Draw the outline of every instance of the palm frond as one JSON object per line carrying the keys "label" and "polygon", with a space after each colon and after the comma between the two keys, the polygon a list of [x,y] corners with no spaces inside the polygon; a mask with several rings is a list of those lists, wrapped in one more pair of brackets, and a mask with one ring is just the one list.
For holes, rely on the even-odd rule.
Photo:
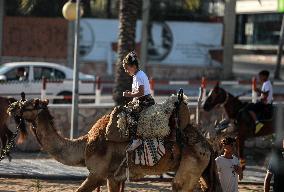
{"label": "palm frond", "polygon": [[19,11],[23,14],[27,14],[31,13],[34,8],[37,4],[39,0],[19,0],[19,9],[20,9]]}

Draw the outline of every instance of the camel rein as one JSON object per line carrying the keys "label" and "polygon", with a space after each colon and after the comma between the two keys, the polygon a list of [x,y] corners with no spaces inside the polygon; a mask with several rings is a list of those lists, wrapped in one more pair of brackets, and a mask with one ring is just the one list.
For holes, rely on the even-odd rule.
{"label": "camel rein", "polygon": [[182,131],[179,126],[179,109],[180,105],[183,100],[183,89],[180,89],[178,93],[178,101],[175,105],[175,119],[174,117],[175,121],[176,135],[176,140],[179,145],[182,148],[183,147],[182,142]]}
{"label": "camel rein", "polygon": [[15,145],[15,140],[19,132],[21,123],[23,123],[22,120],[23,122],[23,118],[21,118],[20,122],[17,127],[15,133],[14,132],[12,137],[9,141],[5,146],[3,150],[2,148],[0,155],[1,153],[0,160],[1,162],[11,150]]}
{"label": "camel rein", "polygon": [[221,107],[224,107],[227,103],[229,99],[229,93],[225,91],[226,95],[226,97],[223,103],[220,104]]}
{"label": "camel rein", "polygon": [[[24,120],[22,117],[23,113],[23,112],[27,111],[31,111],[35,109],[22,109],[21,112],[20,119],[21,119],[18,125],[17,126],[16,130],[13,134],[12,138],[9,141],[5,146],[4,149],[1,150],[0,157],[0,161],[2,161],[7,155],[11,150],[14,146],[15,148],[15,141],[18,134],[20,130],[20,127]],[[36,128],[35,120],[31,122],[33,126],[33,128]],[[35,134],[37,139],[41,146],[40,140],[39,142],[37,135]],[[38,112],[37,115],[36,121],[38,117],[38,114],[41,112]],[[41,108],[37,109],[37,112],[39,109]]]}

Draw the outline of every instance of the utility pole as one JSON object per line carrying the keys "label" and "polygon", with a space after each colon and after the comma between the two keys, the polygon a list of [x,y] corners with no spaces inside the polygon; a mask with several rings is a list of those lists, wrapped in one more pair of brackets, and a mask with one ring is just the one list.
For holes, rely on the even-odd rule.
{"label": "utility pole", "polygon": [[275,79],[279,80],[280,78],[281,63],[282,57],[283,48],[284,34],[284,14],[282,17],[282,23],[280,33],[279,42],[277,54],[277,61],[274,75],[274,79]]}
{"label": "utility pole", "polygon": [[75,29],[75,33],[74,52],[74,59],[73,78],[73,82],[72,101],[71,122],[70,139],[73,139],[75,135],[76,139],[79,135],[79,130],[78,125],[79,125],[78,120],[79,112],[78,104],[79,80],[79,61],[80,63],[79,54],[79,49],[80,29],[80,16],[81,18],[80,9],[80,0],[77,0],[76,5],[76,12]]}
{"label": "utility pole", "polygon": [[223,56],[223,77],[226,79],[231,78],[233,74],[233,52],[234,48],[235,30],[236,10],[236,0],[225,0],[224,20],[224,37]]}
{"label": "utility pole", "polygon": [[73,21],[69,21],[68,24],[68,29],[67,46],[67,66],[71,68],[73,67],[74,59],[74,49],[75,37],[74,39],[75,33],[75,22]]}
{"label": "utility pole", "polygon": [[149,23],[150,5],[150,0],[143,0],[142,17],[142,25],[141,42],[141,48],[140,53],[141,57],[140,60],[141,65],[141,69],[146,69],[146,67],[148,59],[148,27]]}
{"label": "utility pole", "polygon": [[3,30],[4,32],[3,27],[4,27],[3,23],[5,12],[5,0],[0,0],[0,65],[2,62],[2,55],[3,47],[2,49],[3,43],[2,44],[3,37]]}

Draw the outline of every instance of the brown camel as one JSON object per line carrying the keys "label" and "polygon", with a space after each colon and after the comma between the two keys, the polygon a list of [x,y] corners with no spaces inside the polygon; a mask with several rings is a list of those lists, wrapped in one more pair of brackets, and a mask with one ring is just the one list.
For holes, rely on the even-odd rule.
{"label": "brown camel", "polygon": [[[77,190],[77,192],[85,192],[92,191],[103,184],[107,181],[108,191],[113,192],[118,192],[120,187],[120,183],[126,180],[125,170],[123,166],[119,176],[116,175],[118,169],[125,156],[125,152],[128,142],[115,142],[107,141],[105,137],[106,127],[110,119],[110,115],[106,115],[97,121],[87,134],[76,139],[71,140],[63,137],[58,134],[54,126],[53,121],[47,106],[47,102],[41,101],[37,99],[33,99],[25,102],[18,102],[11,105],[8,110],[11,115],[21,115],[27,121],[32,123],[36,137],[44,149],[58,161],[64,164],[74,166],[86,166],[89,171],[89,175]],[[202,176],[202,180],[207,186],[207,191],[222,191],[216,170],[215,159],[209,144],[206,140],[194,127],[190,125],[187,118],[182,117],[190,114],[189,113],[186,103],[181,102],[178,109],[179,127],[181,131],[180,149],[179,158],[174,158],[171,150],[166,149],[166,153],[157,164],[151,167],[136,165],[130,162],[130,178],[138,178],[147,175],[157,175],[171,171],[177,172],[172,182],[173,191],[191,192],[198,183],[199,180]]]}
{"label": "brown camel", "polygon": [[[13,139],[14,135],[12,131],[8,128],[7,123],[9,119],[9,115],[7,112],[7,110],[10,104],[17,101],[16,99],[12,98],[0,97],[0,139],[2,148],[1,149],[0,155],[1,159],[5,156],[4,151],[7,144]],[[19,126],[20,130],[20,136],[18,142],[20,142],[24,140],[26,133],[25,125],[20,123],[20,118],[15,116],[14,119],[15,120],[17,125],[21,125]],[[9,150],[8,150],[5,152],[10,161],[11,161],[11,157],[9,153]]]}

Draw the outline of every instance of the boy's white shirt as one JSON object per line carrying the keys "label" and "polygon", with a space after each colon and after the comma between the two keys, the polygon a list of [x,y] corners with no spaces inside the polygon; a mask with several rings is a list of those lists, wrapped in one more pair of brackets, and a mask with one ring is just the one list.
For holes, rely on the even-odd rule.
{"label": "boy's white shirt", "polygon": [[273,90],[272,85],[270,81],[271,80],[268,80],[263,83],[261,91],[263,92],[267,92],[268,90],[267,104],[271,104],[273,100]]}
{"label": "boy's white shirt", "polygon": [[132,92],[138,92],[139,88],[139,86],[143,85],[144,87],[144,95],[149,95],[150,93],[150,85],[149,80],[147,76],[143,71],[139,70],[134,76],[133,74],[132,90]]}
{"label": "boy's white shirt", "polygon": [[217,167],[219,177],[222,188],[224,192],[238,192],[238,175],[235,171],[234,169],[234,165],[236,165],[240,166],[240,163],[237,157],[233,155],[233,158],[231,159],[226,159],[223,154],[215,159]]}

